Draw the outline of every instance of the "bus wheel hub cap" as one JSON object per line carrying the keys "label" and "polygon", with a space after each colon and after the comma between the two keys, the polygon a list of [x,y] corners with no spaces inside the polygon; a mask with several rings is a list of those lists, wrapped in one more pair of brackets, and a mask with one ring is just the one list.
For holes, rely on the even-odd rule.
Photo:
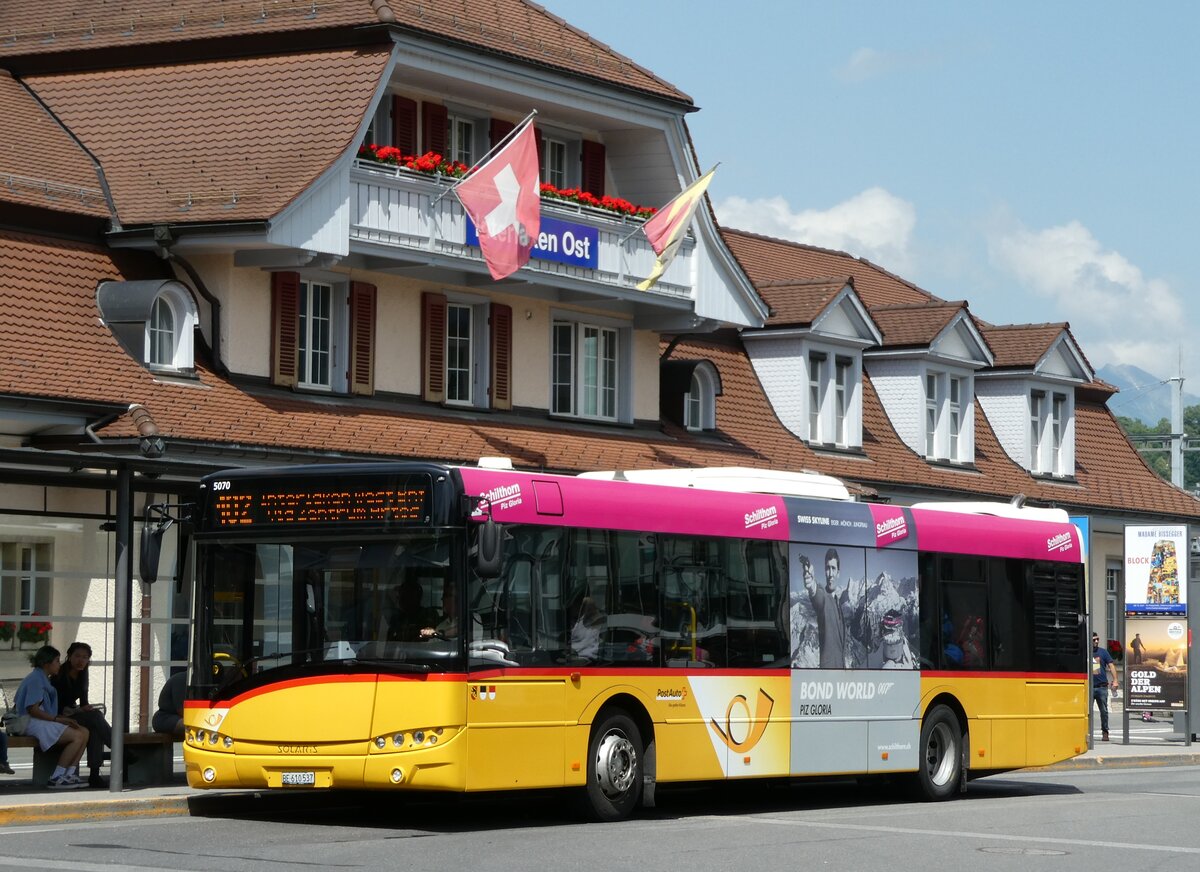
{"label": "bus wheel hub cap", "polygon": [[632,787],[636,768],[636,754],[633,744],[623,735],[616,733],[610,733],[603,738],[597,749],[596,772],[599,783],[606,796],[615,797],[624,794]]}

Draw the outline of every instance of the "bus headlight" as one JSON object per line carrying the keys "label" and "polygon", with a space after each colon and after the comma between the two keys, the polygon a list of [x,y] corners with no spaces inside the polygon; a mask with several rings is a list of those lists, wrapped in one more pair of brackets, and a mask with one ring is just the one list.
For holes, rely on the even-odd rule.
{"label": "bus headlight", "polygon": [[203,780],[207,783],[211,783],[215,780],[216,776],[215,770],[210,767],[204,769],[202,774]]}
{"label": "bus headlight", "polygon": [[398,748],[403,746],[404,738],[404,732],[398,732],[392,736],[393,745]]}
{"label": "bus headlight", "polygon": [[398,768],[391,770],[390,776],[392,783],[397,784],[402,783],[404,776],[403,769]]}
{"label": "bus headlight", "polygon": [[376,746],[381,750],[385,748],[387,744],[387,740],[385,736],[378,736],[375,741]]}

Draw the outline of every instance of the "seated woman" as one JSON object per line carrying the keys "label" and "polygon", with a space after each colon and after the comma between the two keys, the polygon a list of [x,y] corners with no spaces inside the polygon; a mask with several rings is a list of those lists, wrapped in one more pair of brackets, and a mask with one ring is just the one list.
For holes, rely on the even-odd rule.
{"label": "seated woman", "polygon": [[76,641],[67,648],[67,660],[51,683],[57,691],[60,711],[86,728],[89,733],[87,752],[90,773],[88,784],[92,787],[105,787],[100,774],[105,747],[111,747],[112,728],[105,719],[103,709],[90,704],[88,699],[89,665],[93,650],[87,643]]}
{"label": "seated woman", "polygon": [[31,718],[23,734],[36,739],[40,750],[45,752],[58,745],[63,748],[57,765],[47,785],[54,789],[70,789],[85,786],[76,773],[89,737],[89,731],[72,719],[59,714],[58,695],[50,680],[61,670],[60,651],[48,645],[38,649],[33,656],[34,669],[22,680],[15,697],[15,709]]}
{"label": "seated woman", "polygon": [[570,639],[571,653],[576,657],[592,660],[598,659],[602,630],[606,627],[607,621],[605,615],[598,607],[592,597],[584,597],[580,605],[579,615],[571,630]]}

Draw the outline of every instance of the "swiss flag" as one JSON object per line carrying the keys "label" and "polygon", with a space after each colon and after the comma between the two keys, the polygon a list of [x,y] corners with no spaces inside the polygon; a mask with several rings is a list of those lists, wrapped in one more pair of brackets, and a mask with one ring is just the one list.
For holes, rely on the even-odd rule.
{"label": "swiss flag", "polygon": [[503,279],[527,263],[540,231],[540,187],[538,154],[532,122],[528,122],[506,145],[454,189],[476,228],[483,257],[493,278],[497,280]]}

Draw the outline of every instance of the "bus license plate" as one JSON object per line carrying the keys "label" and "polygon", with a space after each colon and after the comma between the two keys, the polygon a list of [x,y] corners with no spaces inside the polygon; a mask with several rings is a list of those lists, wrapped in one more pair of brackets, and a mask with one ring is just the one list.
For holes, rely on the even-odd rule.
{"label": "bus license plate", "polygon": [[281,784],[285,786],[308,786],[315,785],[315,771],[290,771],[281,773]]}

